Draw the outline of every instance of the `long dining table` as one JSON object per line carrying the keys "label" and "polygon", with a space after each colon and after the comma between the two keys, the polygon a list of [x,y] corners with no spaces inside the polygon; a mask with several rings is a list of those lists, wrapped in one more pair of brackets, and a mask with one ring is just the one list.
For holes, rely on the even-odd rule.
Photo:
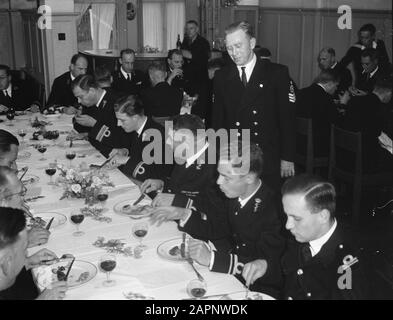
{"label": "long dining table", "polygon": [[[50,162],[70,166],[65,154],[70,148],[69,143],[66,139],[67,133],[73,131],[72,116],[62,114],[57,118],[49,119],[41,114],[28,113],[16,116],[12,123],[2,116],[0,118],[5,121],[0,124],[0,128],[13,133],[20,140],[19,155],[17,161],[18,167],[29,167],[23,180],[28,181],[26,198],[40,196],[42,197],[29,203],[33,215],[39,216],[43,213],[56,213],[66,217],[67,221],[50,229],[51,233],[48,243],[28,250],[30,255],[42,248],[47,248],[60,256],[70,254],[74,255],[77,261],[84,261],[93,267],[97,273],[91,280],[68,290],[65,299],[76,300],[85,300],[140,299],[177,300],[190,298],[186,289],[189,282],[197,278],[196,274],[189,263],[185,261],[172,261],[158,254],[157,248],[166,241],[178,238],[180,243],[182,235],[175,222],[167,222],[158,227],[149,224],[148,232],[143,242],[147,247],[139,257],[116,254],[117,264],[110,276],[117,283],[110,287],[102,285],[107,276],[99,268],[100,257],[107,253],[105,249],[93,245],[100,236],[107,240],[119,240],[132,249],[138,245],[138,241],[132,235],[132,226],[142,220],[134,220],[127,216],[116,213],[113,209],[116,204],[126,200],[132,203],[141,195],[139,188],[128,178],[116,168],[106,171],[114,185],[110,190],[105,206],[108,210],[103,214],[111,219],[111,221],[97,221],[87,216],[79,227],[85,234],[79,237],[72,236],[76,226],[70,222],[70,213],[85,206],[83,199],[60,199],[64,191],[62,185],[48,185],[49,177],[44,171]],[[206,267],[193,263],[204,279],[207,286],[206,295],[220,295],[226,293],[239,293],[242,298],[246,291],[242,283],[231,275],[212,272]],[[77,167],[82,162],[88,164],[102,164],[106,159],[86,141],[74,141],[72,148],[77,154],[71,166]],[[37,129],[32,127],[31,121],[35,119],[51,122],[46,126],[46,130],[58,130],[61,136],[55,141],[50,140],[36,141],[30,140]],[[43,154],[39,153],[34,146],[37,143],[44,143],[48,150]],[[22,128],[27,133],[23,141],[18,135]],[[140,204],[150,204],[151,199],[144,199]],[[58,176],[58,172],[54,176],[55,181]],[[43,156],[47,160],[41,160]],[[148,222],[148,218],[143,219]]]}

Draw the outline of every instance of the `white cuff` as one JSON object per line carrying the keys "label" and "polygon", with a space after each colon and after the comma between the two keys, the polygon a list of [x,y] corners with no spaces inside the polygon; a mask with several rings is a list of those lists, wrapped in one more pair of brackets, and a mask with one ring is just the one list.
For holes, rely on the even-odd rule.
{"label": "white cuff", "polygon": [[207,241],[209,242],[205,244],[208,245],[210,249],[211,256],[209,266],[209,270],[211,271],[213,267],[215,258],[215,253],[213,252],[217,251],[215,246],[214,245],[211,241]]}
{"label": "white cuff", "polygon": [[193,212],[190,208],[188,213],[186,213],[186,214],[183,218],[179,220],[179,225],[183,228],[186,224],[190,218]]}

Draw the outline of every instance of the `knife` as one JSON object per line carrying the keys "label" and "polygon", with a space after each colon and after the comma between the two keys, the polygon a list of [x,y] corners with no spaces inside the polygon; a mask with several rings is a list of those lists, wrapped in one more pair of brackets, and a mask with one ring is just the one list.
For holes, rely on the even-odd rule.
{"label": "knife", "polygon": [[71,270],[75,260],[75,257],[74,257],[71,263],[66,275],[65,276],[64,281],[67,281],[68,279],[69,274]]}
{"label": "knife", "polygon": [[109,158],[100,165],[92,164],[91,163],[90,167],[98,168],[101,169],[102,168],[114,158],[112,157]]}
{"label": "knife", "polygon": [[52,217],[52,218],[49,222],[45,228],[47,230],[49,230],[54,219],[54,217]]}
{"label": "knife", "polygon": [[45,198],[45,196],[34,196],[36,197],[32,197],[25,199],[25,202],[30,202],[34,201],[38,199]]}
{"label": "knife", "polygon": [[142,193],[140,197],[133,203],[133,206],[135,206],[141,202],[145,197],[146,196],[145,193]]}

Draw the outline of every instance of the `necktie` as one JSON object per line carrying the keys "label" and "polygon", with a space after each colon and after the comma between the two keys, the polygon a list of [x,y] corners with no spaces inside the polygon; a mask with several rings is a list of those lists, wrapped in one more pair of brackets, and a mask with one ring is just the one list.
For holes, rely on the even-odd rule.
{"label": "necktie", "polygon": [[4,95],[6,98],[10,98],[10,97],[7,90],[4,90]]}
{"label": "necktie", "polygon": [[247,85],[247,77],[245,71],[245,67],[241,67],[242,73],[241,77],[242,81],[242,82],[245,88]]}
{"label": "necktie", "polygon": [[130,81],[131,81],[131,77],[129,73],[127,73],[127,80]]}
{"label": "necktie", "polygon": [[310,248],[309,243],[303,243],[300,248],[303,261],[303,263],[306,263],[311,260],[312,256]]}

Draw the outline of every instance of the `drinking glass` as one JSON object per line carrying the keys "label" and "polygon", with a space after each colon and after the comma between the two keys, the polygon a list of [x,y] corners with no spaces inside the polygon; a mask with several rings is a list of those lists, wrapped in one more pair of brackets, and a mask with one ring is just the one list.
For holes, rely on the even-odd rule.
{"label": "drinking glass", "polygon": [[24,138],[26,135],[26,131],[24,129],[20,129],[18,130],[18,134],[22,139],[22,143],[24,143]]}
{"label": "drinking glass", "polygon": [[12,122],[13,118],[14,120],[15,114],[12,110],[9,110],[6,115],[6,116],[9,121],[10,122],[6,125],[9,126],[14,126],[14,124]]}
{"label": "drinking glass", "polygon": [[84,214],[78,209],[79,210],[72,211],[70,217],[71,222],[76,225],[76,229],[77,231],[73,233],[73,236],[81,236],[85,234],[85,232],[79,230],[79,225],[83,222],[84,218]]}
{"label": "drinking glass", "polygon": [[[41,144],[37,146],[37,150],[42,154],[44,154],[47,150],[47,146],[46,146],[42,144]],[[47,159],[43,157],[39,160],[41,161],[45,161]]]}
{"label": "drinking glass", "polygon": [[138,247],[142,249],[146,249],[147,247],[147,246],[142,244],[143,238],[147,235],[149,227],[149,224],[146,222],[141,222],[133,225],[132,229],[132,233],[135,238],[139,240],[139,244]]}
{"label": "drinking glass", "polygon": [[103,282],[103,285],[107,287],[110,286],[114,286],[116,283],[116,281],[110,279],[110,273],[115,269],[116,265],[116,256],[112,254],[106,254],[102,256],[101,255],[99,267],[102,271],[106,273],[106,275],[107,279]]}
{"label": "drinking glass", "polygon": [[187,286],[187,293],[188,293],[190,297],[195,298],[197,299],[202,297],[206,294],[207,288],[206,282],[204,281],[200,281],[199,279],[195,279],[191,281],[190,281]]}
{"label": "drinking glass", "polygon": [[106,188],[102,187],[99,190],[97,195],[97,199],[100,203],[102,212],[104,212],[108,209],[105,208],[105,204],[108,198],[108,190]]}
{"label": "drinking glass", "polygon": [[71,150],[68,150],[66,153],[66,157],[69,161],[69,166],[71,169],[72,165],[72,161],[76,156],[76,155],[75,151]]}
{"label": "drinking glass", "polygon": [[57,170],[57,166],[56,163],[50,163],[48,167],[45,170],[46,174],[50,176],[50,183],[49,181],[48,185],[54,185],[53,179],[53,175],[55,174]]}

